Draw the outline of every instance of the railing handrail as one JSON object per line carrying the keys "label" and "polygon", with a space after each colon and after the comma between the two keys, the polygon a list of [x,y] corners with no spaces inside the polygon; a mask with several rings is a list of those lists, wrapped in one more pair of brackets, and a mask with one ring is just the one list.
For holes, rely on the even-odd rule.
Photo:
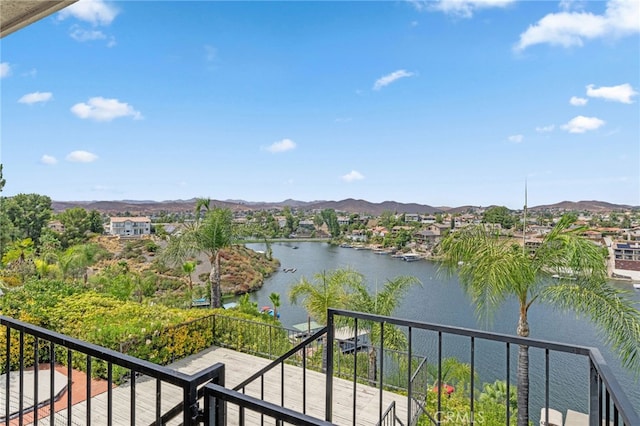
{"label": "railing handrail", "polygon": [[552,350],[568,353],[588,356],[590,352],[593,348],[585,346],[567,344],[551,341],[527,338],[500,333],[490,332],[461,327],[447,326],[437,324],[418,321],[358,312],[347,310],[329,308],[329,312],[337,315],[367,320],[377,322],[383,321],[386,323],[402,326],[446,333],[475,338],[495,341]]}
{"label": "railing handrail", "polygon": [[[331,426],[332,423],[311,416],[262,400],[253,397],[225,387],[214,384],[207,384],[205,387],[205,400],[209,400],[210,397],[218,398],[222,400],[236,404],[242,409],[246,408],[256,412],[276,419],[278,424],[286,423],[303,426]],[[213,411],[210,407],[209,412]]]}
{"label": "railing handrail", "polygon": [[327,326],[325,326],[313,334],[276,359],[233,388],[233,389],[237,391],[245,387],[252,382],[280,364],[293,355],[314,341],[318,339],[327,332]]}
{"label": "railing handrail", "polygon": [[614,405],[618,408],[625,425],[640,425],[640,417],[637,413],[619,384],[609,366],[599,350],[593,347],[589,354],[591,363],[597,371],[605,386],[614,402]]}
{"label": "railing handrail", "polygon": [[447,326],[419,321],[402,319],[347,310],[328,308],[328,317],[331,318],[335,315],[378,322],[384,322],[398,326],[439,332],[518,345],[573,354],[587,356],[612,397],[615,406],[618,410],[626,425],[640,425],[640,418],[616,379],[613,373],[597,348],[529,338],[452,326]]}
{"label": "railing handrail", "polygon": [[90,356],[144,374],[183,388],[191,383],[196,378],[200,376],[202,372],[198,373],[194,375],[190,375],[177,371],[107,348],[71,337],[31,324],[2,315],[0,315],[0,324],[33,336]]}

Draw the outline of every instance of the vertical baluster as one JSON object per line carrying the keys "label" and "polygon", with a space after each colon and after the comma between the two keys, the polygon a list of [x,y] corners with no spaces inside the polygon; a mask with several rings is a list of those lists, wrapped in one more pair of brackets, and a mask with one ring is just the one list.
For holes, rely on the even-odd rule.
{"label": "vertical baluster", "polygon": [[281,384],[280,382],[281,390],[281,406],[283,407],[285,406],[284,399],[284,387],[285,365],[283,361],[281,364]]}
{"label": "vertical baluster", "polygon": [[302,363],[303,373],[302,371],[303,377],[302,376],[303,381],[303,414],[306,414],[306,394],[307,396],[306,389],[306,371],[307,349],[308,345],[304,345],[303,348],[303,352]]}
{"label": "vertical baluster", "polygon": [[354,320],[354,347],[353,358],[354,362],[353,379],[353,389],[352,412],[352,424],[355,425],[356,423],[356,413],[357,391],[357,359],[358,337],[358,320],[356,317]]}
{"label": "vertical baluster", "polygon": [[548,416],[549,412],[549,373],[550,375],[549,366],[549,349],[545,349],[545,408],[546,423],[548,424],[549,422]]}
{"label": "vertical baluster", "polygon": [[471,425],[475,424],[474,414],[474,382],[475,360],[475,338],[471,336],[471,350],[470,357],[471,355],[470,362],[471,366],[470,389],[470,407]]}
{"label": "vertical baluster", "polygon": [[72,386],[73,382],[72,379],[72,353],[71,349],[67,349],[67,426],[72,426]]}
{"label": "vertical baluster", "polygon": [[108,362],[107,367],[107,383],[108,387],[107,392],[107,422],[108,426],[111,426],[113,423],[113,364],[110,362]]}
{"label": "vertical baluster", "polygon": [[159,426],[161,423],[161,383],[160,379],[156,379],[156,402],[155,400],[156,408],[156,422]]}
{"label": "vertical baluster", "polygon": [[33,398],[34,416],[34,426],[37,426],[38,422],[38,411],[39,401],[38,397],[39,379],[39,338],[34,336],[34,390]]}
{"label": "vertical baluster", "polygon": [[10,386],[11,358],[10,354],[11,338],[11,329],[6,325],[6,354],[5,371],[6,375],[5,388],[5,417],[9,418],[10,412]]}
{"label": "vertical baluster", "polygon": [[130,425],[135,426],[136,414],[136,371],[131,370],[131,394],[130,417]]}
{"label": "vertical baluster", "polygon": [[379,419],[383,418],[382,417],[383,407],[383,387],[384,365],[384,321],[380,321],[380,353],[379,360],[380,364],[379,381]]}
{"label": "vertical baluster", "polygon": [[56,357],[55,352],[55,344],[52,342],[50,342],[50,397],[49,401],[50,419],[50,424],[54,426],[54,419],[55,411],[54,407],[55,397],[55,361]]}
{"label": "vertical baluster", "polygon": [[506,344],[506,424],[510,426],[510,367],[510,344],[508,341]]}
{"label": "vertical baluster", "polygon": [[412,403],[412,350],[412,327],[408,327],[408,361],[407,384],[408,392],[407,415],[407,425],[411,425],[412,415],[411,411]]}
{"label": "vertical baluster", "polygon": [[89,355],[87,355],[86,360],[86,373],[87,377],[86,382],[86,418],[87,426],[91,426],[91,416],[92,394],[91,390],[92,386],[92,357]]}
{"label": "vertical baluster", "polygon": [[441,421],[442,409],[441,401],[442,391],[442,336],[442,332],[438,331],[438,375],[437,382],[438,386],[437,403],[437,421],[439,425]]}
{"label": "vertical baluster", "polygon": [[19,336],[19,400],[18,407],[19,411],[18,418],[19,416],[18,422],[19,426],[22,426],[24,423],[24,332],[20,329]]}

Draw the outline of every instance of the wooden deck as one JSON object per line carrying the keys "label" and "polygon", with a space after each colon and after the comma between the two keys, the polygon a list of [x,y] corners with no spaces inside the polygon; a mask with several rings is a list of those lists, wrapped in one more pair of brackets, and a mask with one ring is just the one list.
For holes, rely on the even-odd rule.
{"label": "wooden deck", "polygon": [[[226,349],[214,347],[177,362],[168,367],[189,374],[194,374],[218,362],[225,363],[225,383],[227,388],[232,388],[268,364],[269,360]],[[349,381],[335,378],[333,386],[333,423],[340,425],[352,425],[354,393],[356,393],[356,425],[376,425],[378,421],[380,392],[376,388],[360,385],[354,390],[354,384]],[[147,377],[136,379],[135,396],[135,424],[151,424],[155,419],[155,407],[156,381]],[[306,375],[306,414],[324,419],[325,395],[326,382],[323,374],[307,370]],[[284,369],[284,406],[302,413],[303,401],[303,370],[297,367],[286,365]],[[113,389],[112,395],[113,405],[113,425],[131,425],[131,387],[128,382]],[[264,400],[281,406],[281,368],[277,367],[265,376],[264,385]],[[91,422],[95,425],[107,425],[107,392],[91,398]],[[161,389],[161,406],[163,412],[182,401],[182,389],[163,383]],[[406,424],[407,415],[407,398],[390,392],[383,392],[382,412],[395,400],[397,416]],[[87,401],[72,406],[71,413],[73,423],[86,424]],[[229,404],[227,408],[229,425],[238,425],[237,409]],[[246,388],[246,394],[260,398],[260,380]],[[260,424],[260,416],[246,411],[245,416],[246,424]],[[65,419],[68,415],[66,411],[59,412],[56,418]],[[272,419],[264,418],[264,425],[276,424]],[[178,418],[168,424],[180,425],[182,419]]]}

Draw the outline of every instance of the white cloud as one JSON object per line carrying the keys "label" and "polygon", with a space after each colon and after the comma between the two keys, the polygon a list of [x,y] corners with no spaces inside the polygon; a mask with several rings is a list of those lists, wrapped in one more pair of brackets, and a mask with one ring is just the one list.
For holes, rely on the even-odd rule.
{"label": "white cloud", "polygon": [[546,43],[563,47],[582,46],[584,41],[604,37],[621,37],[640,32],[640,2],[636,0],[608,0],[605,14],[601,15],[584,12],[570,12],[566,11],[548,14],[521,34],[519,41],[515,47],[516,51],[521,51],[532,45]]}
{"label": "white cloud", "polygon": [[11,68],[9,63],[7,62],[3,62],[1,63],[0,64],[0,78],[4,78],[10,75],[11,73]]}
{"label": "white cloud", "polygon": [[293,141],[289,139],[283,139],[283,140],[276,142],[275,142],[266,148],[267,151],[274,153],[283,152],[295,149],[297,144]]}
{"label": "white cloud", "polygon": [[58,15],[58,19],[63,20],[69,17],[73,17],[80,20],[90,23],[95,26],[109,26],[118,14],[120,12],[115,6],[102,0],[81,0],[61,10]]}
{"label": "white cloud", "polygon": [[55,157],[45,154],[41,157],[40,162],[43,164],[49,165],[53,165],[57,163],[57,159]]}
{"label": "white cloud", "polygon": [[342,176],[341,179],[346,182],[351,182],[364,179],[364,176],[360,173],[357,171],[353,170],[347,174]]}
{"label": "white cloud", "polygon": [[393,72],[380,78],[374,83],[373,90],[379,90],[384,87],[394,82],[399,79],[413,76],[416,75],[412,72],[408,72],[402,69]]}
{"label": "white cloud", "polygon": [[535,130],[540,133],[546,133],[551,132],[555,129],[555,125],[551,124],[553,125],[542,126],[536,127]]}
{"label": "white cloud", "polygon": [[70,153],[66,156],[66,160],[70,162],[74,162],[89,163],[94,161],[98,159],[98,156],[90,152],[81,150],[77,150]]}
{"label": "white cloud", "polygon": [[42,102],[46,102],[52,99],[52,92],[33,92],[35,93],[30,93],[23,96],[18,100],[19,103],[30,104],[38,103]]}
{"label": "white cloud", "polygon": [[583,106],[587,104],[588,103],[588,99],[574,96],[572,96],[569,101],[570,104],[574,106]]}
{"label": "white cloud", "polygon": [[102,31],[98,30],[86,30],[77,26],[73,26],[70,31],[69,35],[75,40],[81,42],[91,41],[96,40],[103,40],[107,38],[107,37]]}
{"label": "white cloud", "polygon": [[587,90],[587,96],[597,98],[602,98],[609,101],[615,101],[628,104],[633,103],[632,97],[633,97],[639,94],[635,91],[630,84],[626,83],[616,86],[595,88],[593,84],[586,86]]}
{"label": "white cloud", "polygon": [[441,0],[437,1],[427,0],[408,0],[418,11],[429,10],[440,11],[458,17],[467,18],[471,18],[474,12],[481,9],[500,7],[504,7],[514,2],[516,0]]}
{"label": "white cloud", "polygon": [[88,103],[77,103],[71,107],[71,112],[80,118],[85,119],[92,119],[96,121],[110,121],[116,118],[130,116],[134,119],[143,119],[141,113],[128,104],[121,102],[116,99],[108,99],[101,97],[93,97],[88,100]]}
{"label": "white cloud", "polygon": [[599,128],[605,124],[605,121],[595,117],[576,116],[572,119],[566,124],[561,127],[571,133],[584,133],[587,131],[595,130]]}
{"label": "white cloud", "polygon": [[517,135],[512,135],[508,137],[508,140],[511,142],[516,143],[520,143],[523,141],[524,137],[522,134],[515,134]]}

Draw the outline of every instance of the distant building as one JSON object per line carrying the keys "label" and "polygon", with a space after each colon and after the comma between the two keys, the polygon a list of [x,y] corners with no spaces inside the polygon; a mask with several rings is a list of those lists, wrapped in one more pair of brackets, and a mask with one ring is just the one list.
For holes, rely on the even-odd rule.
{"label": "distant building", "polygon": [[111,217],[110,220],[109,233],[112,235],[116,235],[122,237],[139,237],[145,235],[150,235],[151,231],[151,220],[147,217]]}
{"label": "distant building", "polygon": [[48,228],[58,233],[64,233],[65,229],[65,226],[58,220],[53,220],[48,223]]}
{"label": "distant building", "polygon": [[406,213],[405,216],[405,222],[416,222],[420,221],[420,215],[416,213]]}
{"label": "distant building", "polygon": [[617,242],[614,246],[615,268],[625,270],[640,271],[640,243],[636,242],[632,243],[627,243]]}

